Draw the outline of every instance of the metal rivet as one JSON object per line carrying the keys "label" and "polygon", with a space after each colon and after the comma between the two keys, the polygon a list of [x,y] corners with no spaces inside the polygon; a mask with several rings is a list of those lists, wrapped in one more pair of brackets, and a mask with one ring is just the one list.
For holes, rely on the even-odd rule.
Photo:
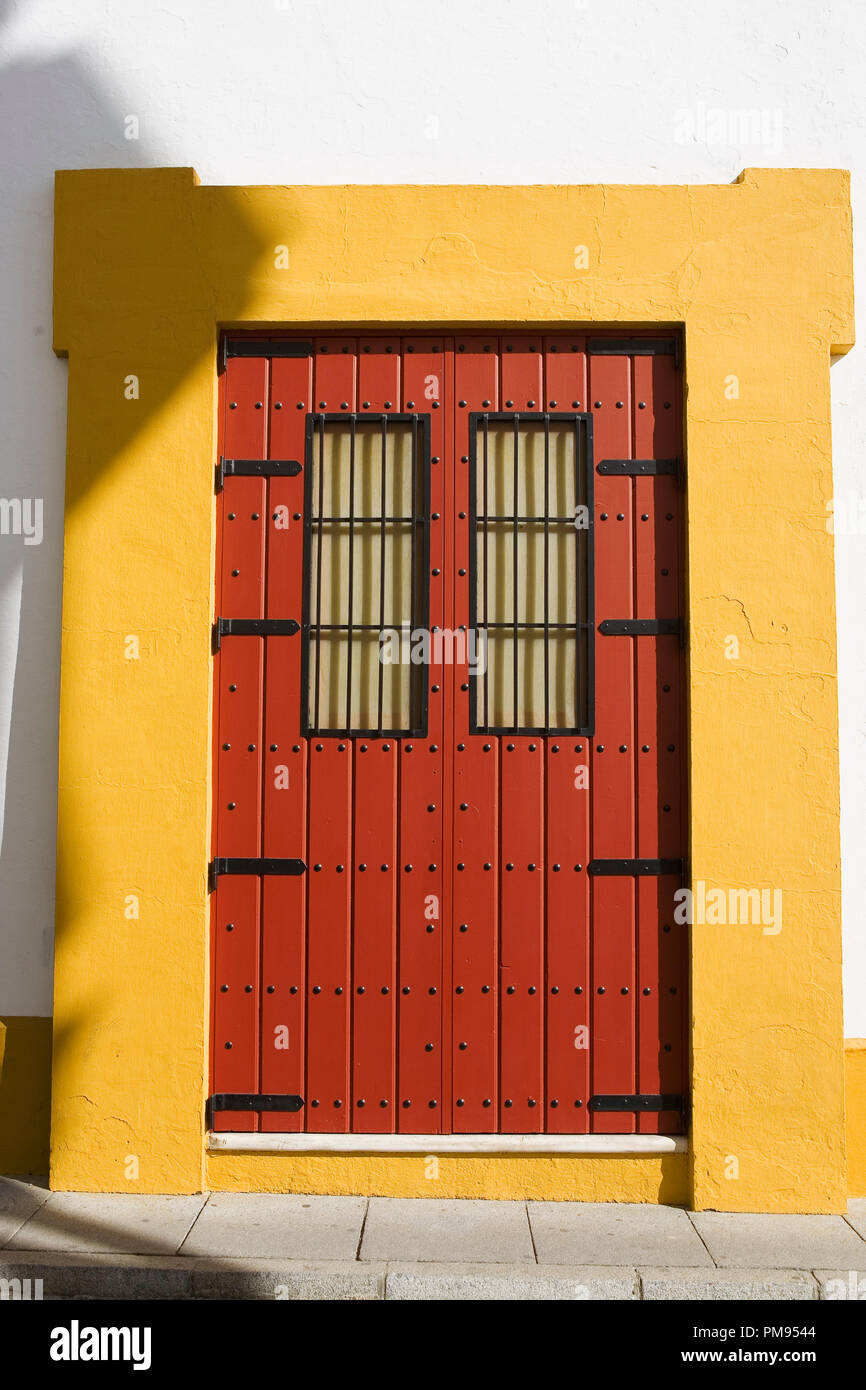
{"label": "metal rivet", "polygon": [[434,1045],[431,1043],[427,1043],[425,1046],[425,1052],[432,1052],[434,1049]]}
{"label": "metal rivet", "polygon": [[468,929],[467,924],[460,924],[459,929],[460,933],[465,933]]}
{"label": "metal rivet", "polygon": [[605,987],[601,986],[597,988],[597,993],[601,995],[605,993]]}

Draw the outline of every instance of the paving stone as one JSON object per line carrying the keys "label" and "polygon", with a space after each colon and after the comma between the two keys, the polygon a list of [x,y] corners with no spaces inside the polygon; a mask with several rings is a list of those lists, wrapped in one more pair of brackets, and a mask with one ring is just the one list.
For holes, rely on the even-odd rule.
{"label": "paving stone", "polygon": [[63,1192],[52,1194],[6,1244],[6,1250],[133,1253],[138,1254],[175,1254],[205,1202],[204,1196],[143,1195],[137,1194],[92,1194]]}
{"label": "paving stone", "polygon": [[708,1300],[815,1300],[818,1294],[816,1281],[808,1271],[788,1269],[736,1269],[656,1267],[639,1269],[641,1296],[645,1301]]}
{"label": "paving stone", "polygon": [[827,1215],[752,1214],[701,1212],[692,1214],[691,1219],[718,1266],[726,1267],[766,1269],[777,1268],[855,1268],[866,1259],[866,1244],[842,1216]]}
{"label": "paving stone", "polygon": [[457,1263],[512,1263],[518,1261],[536,1262],[524,1202],[506,1201],[370,1198],[360,1256],[361,1260],[411,1261]]}
{"label": "paving stone", "polygon": [[866,1198],[860,1199],[849,1199],[847,1217],[848,1224],[866,1241]]}
{"label": "paving stone", "polygon": [[520,1263],[507,1265],[390,1263],[387,1268],[385,1298],[391,1301],[561,1301],[626,1300],[638,1298],[638,1280],[635,1269],[604,1267],[583,1267],[578,1269]]}
{"label": "paving stone", "polygon": [[50,1195],[46,1185],[37,1180],[26,1178],[0,1177],[0,1249],[14,1236],[17,1231],[44,1203]]}
{"label": "paving stone", "polygon": [[566,1265],[615,1265],[712,1266],[713,1262],[691,1224],[686,1211],[673,1207],[608,1203],[532,1202],[528,1204],[529,1219],[539,1263]]}
{"label": "paving stone", "polygon": [[[31,1280],[31,1299],[37,1296],[36,1280],[41,1281],[41,1297],[45,1300],[137,1299],[146,1300],[187,1299],[193,1297],[191,1277],[186,1262],[178,1259],[111,1254],[87,1253],[86,1263],[80,1255],[47,1253],[29,1257],[7,1251],[0,1254],[0,1280]],[[16,1288],[6,1296],[17,1296]]]}
{"label": "paving stone", "polygon": [[367,1198],[348,1196],[308,1196],[293,1194],[220,1194],[212,1195],[182,1246],[181,1255],[194,1257],[215,1256],[235,1259],[240,1257],[322,1261],[355,1259],[367,1204]]}
{"label": "paving stone", "polygon": [[197,1299],[249,1299],[279,1301],[367,1301],[382,1300],[385,1295],[385,1265],[354,1262],[310,1262],[260,1261],[227,1269],[218,1262],[197,1261],[192,1261],[192,1296]]}
{"label": "paving stone", "polygon": [[859,1268],[837,1270],[815,1269],[814,1274],[819,1287],[819,1298],[828,1301],[866,1301],[866,1262],[862,1262]]}

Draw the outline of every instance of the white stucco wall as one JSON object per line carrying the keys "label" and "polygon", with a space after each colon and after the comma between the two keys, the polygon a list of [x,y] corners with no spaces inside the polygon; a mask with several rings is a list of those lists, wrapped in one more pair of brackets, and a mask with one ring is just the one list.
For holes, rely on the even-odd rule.
{"label": "white stucco wall", "polygon": [[[0,0],[0,498],[43,498],[43,540],[28,546],[22,536],[0,536],[0,1014],[50,1014],[56,791],[56,745],[64,463],[65,367],[51,353],[51,199],[54,168],[139,165],[193,165],[205,183],[471,182],[518,183],[730,182],[744,166],[832,166],[853,170],[857,269],[864,276],[866,201],[866,9],[855,0],[570,0],[165,0],[65,0]],[[835,491],[864,509],[860,529],[837,538],[847,1036],[866,1036],[866,851],[866,483],[866,357],[857,350],[833,367]],[[127,139],[128,116],[138,117],[139,139]]]}

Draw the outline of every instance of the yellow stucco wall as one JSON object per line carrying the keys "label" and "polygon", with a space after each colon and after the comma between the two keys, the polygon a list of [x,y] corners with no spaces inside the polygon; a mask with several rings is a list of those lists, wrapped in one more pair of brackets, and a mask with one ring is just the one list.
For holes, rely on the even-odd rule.
{"label": "yellow stucco wall", "polygon": [[[56,188],[55,349],[69,356],[68,472],[61,696],[56,983],[51,1175],[53,1187],[166,1192],[236,1187],[433,1194],[417,1158],[204,1156],[202,1120],[207,1071],[210,678],[216,437],[216,349],[219,327],[341,325],[685,325],[692,875],[709,886],[781,888],[784,926],[695,926],[692,933],[692,1148],[686,1160],[476,1157],[441,1161],[443,1193],[686,1201],[701,1209],[841,1211],[845,1192],[833,550],[824,507],[831,494],[828,360],[854,341],[849,178],[843,171],[748,171],[735,186],[460,188],[414,187],[208,188],[188,170],[61,172]],[[575,247],[588,248],[588,269],[575,270]],[[139,659],[125,659],[127,637],[139,637]],[[289,268],[275,268],[278,246],[289,247]],[[126,399],[124,382],[138,377],[139,399]]]}

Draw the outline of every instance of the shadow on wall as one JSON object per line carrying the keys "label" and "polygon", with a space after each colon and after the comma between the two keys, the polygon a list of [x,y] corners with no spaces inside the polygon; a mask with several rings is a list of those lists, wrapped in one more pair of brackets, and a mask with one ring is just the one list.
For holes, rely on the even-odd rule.
{"label": "shadow on wall", "polygon": [[[72,50],[61,55],[0,58],[0,128],[3,132],[3,201],[0,210],[0,323],[0,381],[4,403],[4,448],[0,455],[0,949],[0,1016],[42,1029],[39,1046],[27,1047],[28,1087],[38,1089],[44,1102],[34,1107],[35,1120],[23,1115],[0,1083],[0,1172],[6,1155],[14,1152],[18,1171],[43,1172],[47,1169],[52,945],[55,914],[58,934],[74,934],[101,890],[99,845],[82,832],[57,842],[57,763],[67,372],[51,348],[54,171],[58,168],[145,168],[157,166],[145,138],[132,139],[130,117],[96,81],[86,52]],[[68,510],[86,504],[90,488],[117,467],[133,435],[148,429],[197,363],[191,356],[181,376],[157,384],[125,419],[126,433],[94,442],[86,470],[65,495]],[[86,1048],[88,1035],[102,1024],[111,1006],[111,981],[94,977],[91,990],[53,1035],[56,1059],[68,1048]],[[232,244],[234,262],[251,268],[263,249],[238,203],[220,231]],[[0,0],[0,41],[25,4]],[[79,894],[85,876],[90,890],[87,903],[73,898],[71,864]],[[122,1058],[120,1063],[133,1075],[146,1059]],[[201,486],[212,489],[212,460],[208,460]],[[89,775],[98,750],[74,774]],[[238,319],[246,299],[246,281],[238,293]],[[195,582],[208,589],[211,575],[202,574]]]}

